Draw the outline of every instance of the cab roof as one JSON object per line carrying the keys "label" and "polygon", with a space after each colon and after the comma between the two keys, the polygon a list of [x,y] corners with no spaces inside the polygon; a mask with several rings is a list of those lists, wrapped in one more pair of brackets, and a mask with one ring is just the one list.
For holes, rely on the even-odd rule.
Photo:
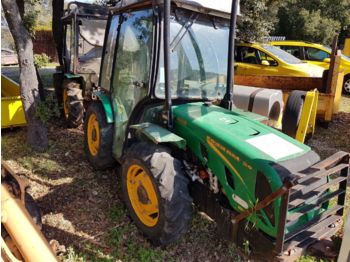
{"label": "cab roof", "polygon": [[[190,10],[206,14],[227,18],[230,18],[232,0],[222,0],[218,1],[208,0],[171,0],[172,3],[179,7]],[[120,10],[131,9],[134,7],[155,3],[156,4],[163,4],[163,0],[121,0],[112,8],[112,12],[117,12]]]}
{"label": "cab roof", "polygon": [[108,17],[108,8],[105,6],[98,5],[96,4],[92,4],[75,1],[73,2],[69,2],[66,8],[65,9],[65,16],[61,19],[65,19],[71,16],[75,13],[77,16],[84,17],[92,17],[96,18],[107,19]]}

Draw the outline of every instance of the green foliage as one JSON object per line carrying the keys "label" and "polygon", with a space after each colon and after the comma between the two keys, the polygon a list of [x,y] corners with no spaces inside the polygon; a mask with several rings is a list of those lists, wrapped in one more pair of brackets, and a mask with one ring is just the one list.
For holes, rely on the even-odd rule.
{"label": "green foliage", "polygon": [[237,36],[240,40],[254,41],[258,41],[269,35],[270,32],[274,30],[274,26],[277,20],[277,13],[279,5],[279,1],[259,0],[241,0],[241,10],[242,16],[238,18],[237,27],[238,27]]}
{"label": "green foliage", "polygon": [[277,24],[275,35],[283,35],[287,37],[287,39],[300,40],[323,43],[324,44],[331,44],[333,38],[337,31],[343,37],[350,32],[350,17],[347,12],[350,8],[350,2],[343,0],[337,0],[333,1],[329,0],[312,0],[308,1],[298,0],[289,0],[282,5],[279,9],[278,14],[279,21]]}
{"label": "green foliage", "polygon": [[39,12],[35,10],[27,10],[24,15],[23,20],[24,25],[32,37],[34,37],[36,24],[37,23],[37,19]]}
{"label": "green foliage", "polygon": [[40,54],[35,54],[34,57],[34,64],[39,68],[46,66],[50,63],[50,59],[49,56],[48,56],[44,53]]}
{"label": "green foliage", "polygon": [[72,247],[70,247],[67,249],[67,253],[64,255],[60,256],[60,260],[66,262],[85,262],[86,260],[84,256],[82,256],[75,251]]}
{"label": "green foliage", "polygon": [[111,208],[108,212],[108,214],[111,220],[117,222],[118,222],[126,216],[125,210],[122,205],[121,207],[117,207]]}
{"label": "green foliage", "polygon": [[60,116],[60,112],[57,100],[53,94],[49,94],[44,101],[40,102],[40,103],[37,107],[36,112],[35,114],[37,118],[39,118],[42,122],[46,124],[54,117],[58,117]]}

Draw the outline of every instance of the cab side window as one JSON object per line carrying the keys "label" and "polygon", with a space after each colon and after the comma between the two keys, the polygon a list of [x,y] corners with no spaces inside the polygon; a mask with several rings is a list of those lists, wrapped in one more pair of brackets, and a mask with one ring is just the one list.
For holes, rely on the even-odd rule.
{"label": "cab side window", "polygon": [[292,55],[302,60],[304,60],[300,47],[296,46],[278,46],[278,47]]}
{"label": "cab side window", "polygon": [[275,60],[270,56],[263,52],[259,50],[257,50],[259,56],[260,64],[262,63],[260,62],[264,60],[269,62],[270,66],[277,66],[278,64],[276,60]]}
{"label": "cab side window", "polygon": [[127,115],[129,117],[133,109],[140,100],[146,96],[148,87],[152,54],[153,30],[153,15],[152,10],[142,10],[123,14],[121,18],[121,26],[118,39],[117,52],[115,66],[113,70],[113,79],[112,83],[114,95],[117,96]]}
{"label": "cab side window", "polygon": [[243,63],[254,64],[260,64],[259,58],[258,57],[257,50],[255,48],[247,47],[241,47],[240,51],[241,53],[242,61]]}
{"label": "cab side window", "polygon": [[113,17],[110,23],[108,38],[105,47],[103,61],[101,75],[101,87],[107,90],[110,90],[111,79],[113,62],[114,52],[115,49],[118,30],[119,20],[119,15]]}
{"label": "cab side window", "polygon": [[305,47],[306,59],[307,60],[315,61],[319,61],[322,62],[325,58],[329,58],[331,56],[328,53],[322,50],[315,48],[309,47]]}
{"label": "cab side window", "polygon": [[235,54],[235,61],[250,64],[254,64],[261,65],[261,64],[263,60],[268,61],[271,66],[275,66],[278,65],[277,61],[276,61],[271,57],[265,53],[257,49],[250,47],[241,46],[236,49]]}

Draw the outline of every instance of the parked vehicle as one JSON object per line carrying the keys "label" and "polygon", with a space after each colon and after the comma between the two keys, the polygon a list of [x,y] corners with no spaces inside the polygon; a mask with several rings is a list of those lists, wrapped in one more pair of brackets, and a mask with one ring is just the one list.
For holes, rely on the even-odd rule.
{"label": "parked vehicle", "polygon": [[192,213],[192,202],[216,221],[219,233],[233,240],[240,246],[246,245],[252,252],[269,261],[276,257],[289,259],[301,255],[309,245],[321,238],[331,236],[337,231],[343,213],[349,165],[349,153],[339,152],[323,161],[311,148],[262,123],[261,116],[235,108],[233,104],[233,52],[235,23],[238,1],[222,0],[220,5],[211,1],[149,0],[145,1],[125,0],[117,3],[110,13],[105,41],[98,88],[93,88],[84,123],[84,142],[86,155],[93,168],[103,169],[113,166],[117,161],[120,165],[121,190],[128,210],[137,227],[155,244],[165,246],[179,239],[189,229]]}
{"label": "parked vehicle", "polygon": [[102,51],[102,47],[104,39],[108,11],[107,7],[79,2],[70,2],[65,13],[64,17],[62,17],[63,25],[62,31],[64,32],[63,43],[63,55],[64,63],[59,73],[54,74],[54,84],[57,98],[59,103],[63,109],[63,115],[69,127],[76,127],[82,124],[83,119],[84,107],[83,102],[84,98],[98,82]]}
{"label": "parked vehicle", "polygon": [[278,76],[314,77],[322,77],[324,69],[320,67],[306,63],[284,51],[269,44],[249,43],[241,43],[237,45],[235,52],[235,57],[236,75],[255,75]]}
{"label": "parked vehicle", "polygon": [[[331,48],[320,44],[313,43],[301,41],[273,41],[269,44],[279,47],[283,50],[304,61],[307,61],[308,63],[320,66],[329,70],[330,56],[332,52]],[[350,94],[350,57],[346,56],[347,55],[342,54],[341,59],[341,67],[344,71],[344,78],[343,87],[343,91]]]}

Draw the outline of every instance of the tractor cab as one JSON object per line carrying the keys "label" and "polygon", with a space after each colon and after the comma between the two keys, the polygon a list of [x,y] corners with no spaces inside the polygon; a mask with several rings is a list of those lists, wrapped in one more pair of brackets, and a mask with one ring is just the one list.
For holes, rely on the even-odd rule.
{"label": "tractor cab", "polygon": [[[171,96],[167,98],[165,83],[166,72],[164,58],[164,14],[162,10],[162,4],[152,4],[152,1],[123,1],[111,10],[112,14],[108,21],[105,49],[101,67],[101,73],[98,96],[107,96],[112,97],[113,119],[117,121],[118,141],[124,141],[128,124],[137,124],[146,112],[139,109],[140,105],[157,105],[158,113],[158,123],[162,125],[168,121],[164,117],[164,101],[168,99],[177,104],[193,101],[208,101],[217,102],[222,100],[226,92],[228,52],[230,1],[223,1],[222,6],[217,10],[205,5],[206,1],[176,1],[172,2],[169,21],[169,44],[170,56],[169,85],[168,89]],[[115,147],[114,153],[118,159],[122,153],[122,147],[119,142]]]}
{"label": "tractor cab", "polygon": [[92,87],[98,84],[103,45],[108,15],[108,8],[102,6],[91,4],[76,2],[70,2],[67,6],[64,16],[62,18],[62,27],[63,35],[61,49],[57,51],[62,54],[63,59],[63,63],[54,75],[54,84],[56,96],[59,104],[63,108],[62,114],[66,122],[69,127],[77,127],[82,124],[84,112],[83,99],[91,96]]}
{"label": "tractor cab", "polygon": [[193,202],[217,222],[219,231],[240,245],[248,242],[253,252],[267,258],[299,255],[305,252],[306,247],[318,239],[332,235],[338,227],[343,211],[349,164],[349,153],[340,152],[323,161],[311,148],[262,123],[260,115],[234,108],[233,99],[233,72],[234,36],[238,2],[227,0],[216,3],[204,0],[192,1],[182,0],[146,1],[133,1],[123,0],[111,9],[107,24],[98,88],[94,88],[88,101],[84,125],[84,145],[87,158],[95,169],[105,169],[120,164],[121,188],[125,203],[136,225],[153,244],[165,246],[175,241],[187,231],[191,220]]}
{"label": "tractor cab", "polygon": [[103,44],[108,14],[108,9],[100,6],[76,2],[70,2],[65,10],[65,14],[62,18],[64,37],[63,42],[64,46],[63,55],[64,59],[65,73],[75,74],[88,73],[94,73],[98,76],[99,75]]}

